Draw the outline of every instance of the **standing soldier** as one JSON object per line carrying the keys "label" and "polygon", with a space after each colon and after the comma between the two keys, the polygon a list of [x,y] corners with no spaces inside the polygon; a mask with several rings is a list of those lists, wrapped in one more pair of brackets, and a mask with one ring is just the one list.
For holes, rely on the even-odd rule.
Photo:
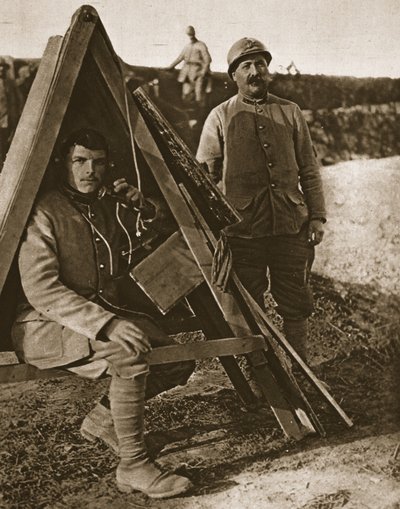
{"label": "standing soldier", "polygon": [[199,161],[205,163],[211,176],[244,218],[239,224],[228,227],[226,231],[233,254],[234,268],[245,286],[260,305],[264,308],[264,294],[268,287],[267,273],[269,269],[271,293],[278,305],[277,309],[283,318],[284,329],[287,339],[302,356],[306,358],[307,319],[313,310],[312,296],[309,284],[309,275],[314,256],[314,246],[320,243],[323,237],[326,212],[319,169],[306,122],[297,104],[268,93],[269,67],[272,57],[262,42],[252,38],[242,38],[232,46],[227,56],[229,77],[238,85],[238,94],[213,109],[204,124],[197,155]]}
{"label": "standing soldier", "polygon": [[205,90],[207,86],[207,80],[210,80],[210,69],[211,57],[205,43],[197,39],[195,35],[195,30],[193,26],[187,26],[186,33],[190,40],[179,55],[167,69],[170,70],[174,69],[181,61],[185,62],[179,73],[178,82],[182,83],[182,100],[185,102],[190,102],[194,99],[198,106],[203,107],[205,104]]}

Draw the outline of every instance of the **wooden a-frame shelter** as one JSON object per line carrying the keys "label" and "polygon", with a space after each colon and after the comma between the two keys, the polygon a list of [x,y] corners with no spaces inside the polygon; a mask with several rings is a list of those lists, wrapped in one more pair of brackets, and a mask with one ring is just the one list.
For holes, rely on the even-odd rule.
{"label": "wooden a-frame shelter", "polygon": [[[285,434],[290,438],[299,439],[311,433],[325,434],[322,426],[292,374],[289,359],[297,365],[349,427],[353,423],[252,299],[232,272],[229,278],[226,291],[219,290],[213,279],[213,260],[221,230],[238,219],[237,214],[204,173],[183,143],[145,94],[139,90],[133,96],[127,92],[120,61],[114,51],[96,11],[90,6],[83,6],[74,15],[69,29],[64,37],[52,37],[48,43],[0,177],[0,344],[3,350],[9,348],[9,335],[18,283],[15,259],[20,240],[36,197],[51,181],[57,143],[73,129],[85,126],[100,130],[109,141],[116,173],[137,185],[139,175],[133,171],[139,167],[141,184],[144,192],[158,192],[166,202],[175,220],[176,227],[167,238],[153,245],[130,274],[134,280],[166,316],[183,300],[188,303],[208,341],[154,349],[149,362],[157,364],[179,360],[218,357],[243,403],[253,407],[258,401],[234,355],[245,355],[255,380]],[[0,382],[11,382],[47,376],[61,376],[58,370],[38,370],[31,366],[14,364],[0,367]]]}

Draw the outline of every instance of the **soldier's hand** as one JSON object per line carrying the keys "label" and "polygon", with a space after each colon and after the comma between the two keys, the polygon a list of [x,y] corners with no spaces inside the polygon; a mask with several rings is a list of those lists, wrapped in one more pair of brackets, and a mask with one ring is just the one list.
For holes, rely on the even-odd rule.
{"label": "soldier's hand", "polygon": [[308,241],[311,246],[313,246],[317,245],[322,241],[324,234],[324,226],[322,221],[318,219],[314,219],[309,222],[308,231]]}
{"label": "soldier's hand", "polygon": [[128,183],[125,178],[121,178],[114,181],[113,185],[114,189],[114,193],[119,194],[127,204],[131,204],[135,207],[140,208],[144,205],[145,199],[142,193],[135,187]]}
{"label": "soldier's hand", "polygon": [[121,345],[127,352],[131,353],[133,350],[139,353],[147,353],[151,351],[151,345],[148,336],[138,327],[130,321],[118,318],[113,318],[105,327],[103,332],[110,340]]}

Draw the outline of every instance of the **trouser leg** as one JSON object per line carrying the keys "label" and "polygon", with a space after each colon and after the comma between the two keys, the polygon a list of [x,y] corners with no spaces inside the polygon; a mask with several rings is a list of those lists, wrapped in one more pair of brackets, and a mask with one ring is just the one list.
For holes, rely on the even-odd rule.
{"label": "trouser leg", "polygon": [[[147,379],[145,394],[145,399],[147,400],[157,395],[178,385],[184,385],[192,374],[195,368],[195,361],[187,361],[185,362],[180,362],[151,366]],[[118,452],[118,442],[110,410],[110,403],[107,395],[103,395],[100,401],[85,418],[81,426],[81,434],[87,439],[92,441],[99,438],[116,452]],[[156,329],[154,324],[151,325],[147,324],[146,327],[154,347],[177,343],[173,339],[169,337],[159,329]],[[114,362],[115,366],[121,368],[121,361],[109,357],[110,363]],[[124,369],[126,374],[126,369],[130,370],[129,361],[127,365]],[[122,360],[127,361],[126,357]]]}
{"label": "trouser leg", "polygon": [[306,228],[304,228],[296,235],[284,236],[272,238],[269,247],[269,262],[271,282],[271,292],[278,305],[277,311],[283,318],[283,327],[286,338],[304,360],[307,360],[308,318],[313,311],[313,299],[309,279],[314,256],[314,248],[308,245]]}
{"label": "trouser leg", "polygon": [[195,81],[194,88],[195,96],[195,100],[196,102],[199,107],[203,107],[205,106],[205,102],[204,77],[197,77]]}
{"label": "trouser leg", "polygon": [[283,318],[283,325],[285,336],[288,341],[291,345],[301,357],[305,361],[307,361],[307,350],[308,328],[308,319],[295,319]]}
{"label": "trouser leg", "polygon": [[117,469],[117,485],[121,491],[128,492],[135,490],[141,491],[152,498],[162,498],[174,496],[186,492],[192,485],[187,478],[166,472],[163,472],[150,460],[144,440],[144,408],[146,381],[147,373],[141,373],[131,378],[123,378],[115,373],[112,377],[110,388],[110,400],[111,412],[119,445],[120,462]]}
{"label": "trouser leg", "polygon": [[310,272],[314,256],[314,250],[307,241],[306,228],[303,228],[297,235],[268,237],[257,239],[230,238],[234,269],[242,283],[257,302],[264,308],[264,294],[268,286],[266,275],[268,266],[270,271],[271,293],[278,306],[277,311],[283,318],[285,334],[288,340],[301,356],[306,360],[307,332],[307,317],[313,312],[313,302],[309,279]]}
{"label": "trouser leg", "polygon": [[113,375],[111,381],[109,394],[111,414],[114,422],[115,429],[119,444],[121,461],[123,464],[131,462],[135,462],[146,457],[147,453],[144,441],[144,400],[146,381],[146,374],[142,374],[131,379],[124,379],[117,375]]}
{"label": "trouser leg", "polygon": [[265,310],[265,306],[264,295],[268,287],[267,272],[267,259],[264,244],[262,239],[245,239],[237,237],[229,237],[229,243],[232,253],[233,263],[233,267],[242,284],[248,291],[257,303]]}

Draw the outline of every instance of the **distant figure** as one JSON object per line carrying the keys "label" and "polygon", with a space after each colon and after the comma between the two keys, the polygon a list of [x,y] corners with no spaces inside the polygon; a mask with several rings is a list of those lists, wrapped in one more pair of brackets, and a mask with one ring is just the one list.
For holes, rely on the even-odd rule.
{"label": "distant figure", "polygon": [[167,69],[170,70],[174,69],[180,62],[185,61],[178,77],[178,82],[182,83],[182,100],[187,103],[194,101],[202,108],[205,104],[205,100],[206,88],[208,93],[211,91],[210,69],[211,57],[205,43],[197,39],[195,35],[195,30],[193,26],[187,26],[186,33],[191,41],[184,48],[179,56],[175,59]]}
{"label": "distant figure", "polygon": [[12,136],[19,118],[16,93],[13,80],[9,78],[7,74],[10,66],[4,58],[0,58],[0,170],[1,170],[11,142]]}
{"label": "distant figure", "polygon": [[15,79],[16,91],[18,98],[19,115],[21,114],[28,96],[31,87],[35,77],[37,69],[34,65],[27,64],[23,64],[17,71],[17,76]]}

